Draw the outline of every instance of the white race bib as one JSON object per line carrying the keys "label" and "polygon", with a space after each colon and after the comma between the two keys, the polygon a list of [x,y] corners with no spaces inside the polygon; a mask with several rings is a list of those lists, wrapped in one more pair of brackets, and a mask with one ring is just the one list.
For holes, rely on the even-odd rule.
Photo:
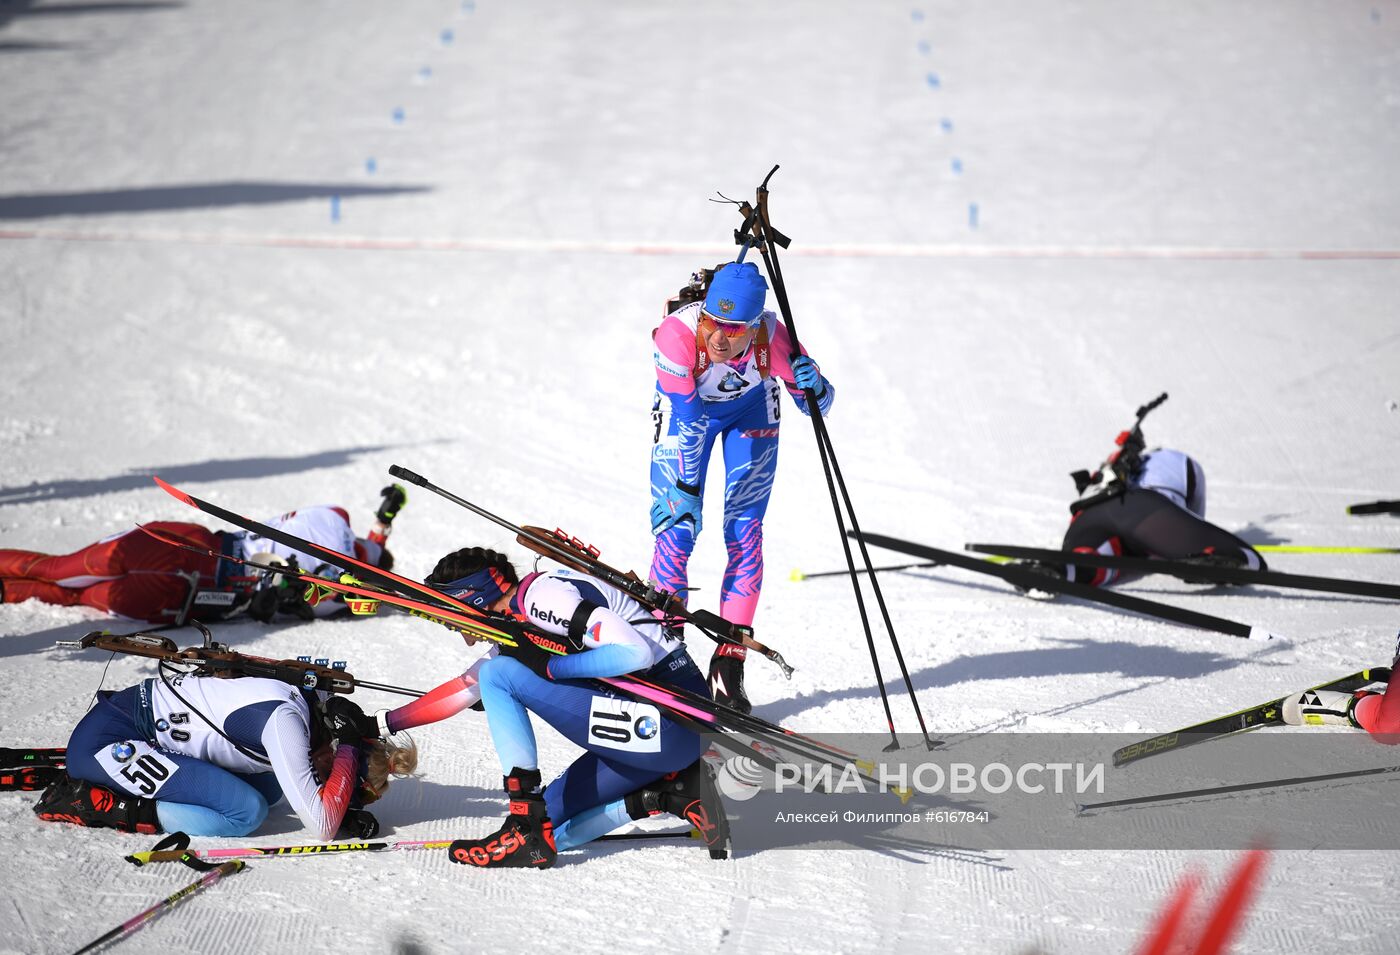
{"label": "white race bib", "polygon": [[655,753],[661,750],[661,718],[658,708],[652,705],[603,695],[595,695],[590,706],[588,740],[591,745],[639,753]]}
{"label": "white race bib", "polygon": [[144,741],[126,741],[113,744],[96,754],[96,760],[116,785],[130,794],[142,797],[154,797],[180,768],[171,758]]}

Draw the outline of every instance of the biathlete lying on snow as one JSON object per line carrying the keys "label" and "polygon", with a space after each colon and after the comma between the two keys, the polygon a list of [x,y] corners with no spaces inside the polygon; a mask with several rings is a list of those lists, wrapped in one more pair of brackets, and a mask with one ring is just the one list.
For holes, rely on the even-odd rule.
{"label": "biathlete lying on snow", "polygon": [[[31,599],[64,606],[83,605],[133,620],[173,622],[226,620],[243,612],[265,622],[280,612],[308,619],[326,616],[345,608],[341,601],[323,601],[313,608],[303,600],[304,584],[283,586],[236,563],[170,545],[136,528],[111,536],[70,554],[57,556],[28,550],[0,549],[0,603],[16,603]],[[318,505],[289,512],[267,522],[271,526],[388,569],[394,560],[385,546],[394,517],[406,498],[401,485],[386,487],[371,533],[365,538],[356,537],[345,508]],[[158,533],[207,550],[263,564],[294,564],[309,573],[338,576],[340,569],[278,543],[243,532],[212,531],[192,522],[153,522],[146,525]]]}
{"label": "biathlete lying on snow", "polygon": [[[1206,478],[1200,464],[1182,452],[1163,448],[1144,452],[1141,431],[1134,431],[1111,460],[1112,468],[1103,470],[1103,481],[1086,488],[1087,493],[1071,506],[1072,517],[1060,549],[1111,555],[1175,559],[1260,570],[1267,568],[1260,553],[1236,536],[1206,521]],[[1120,578],[1118,570],[1075,566],[1062,567],[1029,563],[1067,579],[1097,586],[1109,584]]]}
{"label": "biathlete lying on snow", "polygon": [[417,767],[416,747],[377,739],[377,723],[346,698],[305,691],[276,680],[248,677],[229,679],[165,674],[116,692],[103,691],[73,731],[66,747],[67,776],[49,786],[34,809],[41,819],[146,833],[180,831],[199,836],[240,836],[255,832],[278,799],[285,797],[305,826],[324,841],[343,831],[350,838],[369,839],[379,831],[376,818],[363,808],[384,793],[391,775],[408,775]]}
{"label": "biathlete lying on snow", "polygon": [[[802,414],[812,415],[803,389],[814,390],[818,413],[825,417],[834,402],[834,390],[811,357],[794,351],[784,323],[764,307],[767,285],[755,264],[734,262],[716,269],[701,301],[699,275],[675,302],[690,300],[670,313],[653,333],[657,383],[653,409],[654,428],[650,478],[652,494],[651,525],[656,538],[649,576],[665,589],[683,595],[688,587],[687,565],[701,529],[701,510],[709,459],[717,442],[722,445],[725,470],[723,532],[728,558],[720,593],[720,614],[733,624],[752,625],[763,581],[763,523],[776,472],[780,425],[780,393],[785,387]],[[722,643],[711,660],[709,682],[714,699],[747,713],[751,709],[743,688],[744,646]]]}
{"label": "biathlete lying on snow", "polygon": [[[705,745],[699,735],[673,722],[656,708],[578,681],[636,673],[647,679],[705,695],[705,681],[683,645],[654,616],[626,594],[594,578],[565,569],[530,574],[521,581],[506,556],[483,548],[466,548],[443,557],[425,582],[478,608],[512,615],[569,644],[568,655],[553,655],[522,639],[519,649],[495,645],[466,672],[402,707],[378,714],[380,732],[386,735],[446,718],[482,703],[503,771],[510,812],[502,826],[486,838],[455,841],[449,849],[452,861],[483,867],[549,867],[559,851],[580,846],[630,821],[665,812],[688,819],[711,846],[727,841],[727,825],[709,769],[700,757]],[[586,751],[549,785],[543,788],[531,712]],[[468,645],[477,638],[464,633]]]}

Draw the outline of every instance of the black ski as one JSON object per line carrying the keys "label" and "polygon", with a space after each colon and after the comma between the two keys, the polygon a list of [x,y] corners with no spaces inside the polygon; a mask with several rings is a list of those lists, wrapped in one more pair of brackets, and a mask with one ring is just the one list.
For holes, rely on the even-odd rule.
{"label": "black ski", "polygon": [[66,747],[14,748],[0,747],[0,769],[22,769],[38,767],[56,767],[61,768],[66,765]]}
{"label": "black ski", "polygon": [[1346,512],[1351,515],[1386,514],[1400,514],[1400,500],[1381,500],[1379,501],[1349,505]]}
{"label": "black ski", "polygon": [[1272,635],[1267,629],[1222,618],[1123,593],[1069,581],[1009,565],[999,565],[961,554],[882,535],[864,533],[863,538],[871,544],[914,556],[1002,579],[1021,589],[1061,593],[1094,603],[1139,613],[1172,622],[1244,638],[1272,639]]}
{"label": "black ski", "polygon": [[[1163,753],[1173,751],[1233,734],[1273,725],[1284,725],[1282,709],[1285,702],[1297,694],[1291,693],[1285,696],[1183,728],[1154,736],[1118,749],[1113,755],[1114,766],[1121,766]],[[1324,690],[1351,692],[1373,683],[1389,681],[1390,667],[1373,667],[1299,691],[1303,693]]]}
{"label": "black ski", "polygon": [[964,545],[967,551],[1055,563],[1114,569],[1137,574],[1163,574],[1194,581],[1236,584],[1250,584],[1400,600],[1400,586],[1380,582],[1360,581],[1223,566],[1216,564],[1164,559],[1106,555],[1008,545],[974,543]]}
{"label": "black ski", "polygon": [[1400,766],[1363,769],[1225,785],[1082,804],[1077,805],[1077,813],[1084,814],[1099,810],[1223,795],[1232,793],[1289,787],[1314,783],[1400,772]]}
{"label": "black ski", "polygon": [[0,747],[0,791],[34,791],[46,788],[65,774],[66,758],[66,749],[61,747],[53,748],[10,748]]}

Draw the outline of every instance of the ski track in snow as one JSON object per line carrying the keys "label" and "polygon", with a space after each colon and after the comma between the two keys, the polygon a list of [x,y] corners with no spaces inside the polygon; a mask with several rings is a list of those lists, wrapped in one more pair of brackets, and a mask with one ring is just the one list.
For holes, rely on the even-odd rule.
{"label": "ski track in snow", "polygon": [[[618,567],[646,570],[651,327],[690,271],[731,257],[734,208],[705,201],[716,191],[744,198],[772,165],[773,222],[795,241],[782,263],[802,339],[839,391],[829,428],[863,528],[955,549],[969,539],[1052,545],[1063,534],[1072,470],[1100,461],[1139,403],[1166,389],[1172,399],[1144,425],[1149,441],[1188,450],[1208,469],[1212,520],[1254,542],[1400,546],[1400,522],[1346,517],[1345,504],[1396,495],[1395,315],[1400,276],[1399,10],[1391,3],[1113,5],[1100,0],[920,4],[713,0],[682,6],[481,0],[414,4],[190,3],[16,7],[0,11],[0,333],[0,545],[66,552],[135,522],[200,518],[148,484],[153,473],[254,518],[314,503],[343,503],[363,530],[396,462],[516,522],[566,527]],[[151,922],[125,947],[189,951],[787,951],[1129,952],[1183,874],[1196,867],[1214,897],[1236,854],[1204,851],[976,851],[940,846],[750,853],[716,864],[695,844],[619,844],[567,854],[551,873],[465,871],[437,851],[258,861]],[[999,582],[939,568],[881,576],[930,732],[949,741],[987,730],[1156,733],[1390,658],[1397,617],[1387,602],[1141,581],[1129,592],[1268,627],[1281,638],[1259,644],[1061,601],[1024,601]],[[747,669],[757,713],[814,734],[884,726],[848,580],[788,578],[842,565],[809,423],[785,402],[786,435],[766,530],[767,578],[757,633],[799,668],[790,682],[760,659]],[[195,879],[188,869],[122,863],[147,840],[38,823],[28,794],[0,794],[0,952],[68,952]],[[1275,852],[1236,952],[1389,951],[1399,926],[1400,853]],[[124,687],[153,672],[147,662],[51,649],[107,622],[86,610],[0,606],[0,743],[60,745],[97,687]],[[333,656],[363,678],[425,690],[463,670],[476,653],[448,632],[405,617],[295,625],[228,624],[217,638],[259,656]],[[485,834],[501,817],[500,772],[482,719],[470,713],[418,732],[423,768],[375,807],[392,840]],[[505,531],[424,492],[413,492],[392,541],[401,570],[420,577],[446,551],[477,542],[531,562]],[[1276,555],[1284,571],[1395,581],[1394,557]],[[690,566],[699,604],[713,605],[724,563],[716,508]],[[889,651],[880,651],[898,727],[912,747],[914,720]],[[306,842],[295,819],[277,808],[252,844]],[[542,767],[558,772],[574,754],[567,741],[542,728]],[[1276,796],[1236,796],[1265,815]]]}

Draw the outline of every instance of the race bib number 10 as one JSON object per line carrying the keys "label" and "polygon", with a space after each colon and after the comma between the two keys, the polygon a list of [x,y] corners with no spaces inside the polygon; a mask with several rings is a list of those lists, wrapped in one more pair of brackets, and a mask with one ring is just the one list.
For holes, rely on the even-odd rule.
{"label": "race bib number 10", "polygon": [[596,694],[591,704],[588,737],[591,745],[640,753],[653,753],[661,751],[661,717],[658,709],[653,705]]}

